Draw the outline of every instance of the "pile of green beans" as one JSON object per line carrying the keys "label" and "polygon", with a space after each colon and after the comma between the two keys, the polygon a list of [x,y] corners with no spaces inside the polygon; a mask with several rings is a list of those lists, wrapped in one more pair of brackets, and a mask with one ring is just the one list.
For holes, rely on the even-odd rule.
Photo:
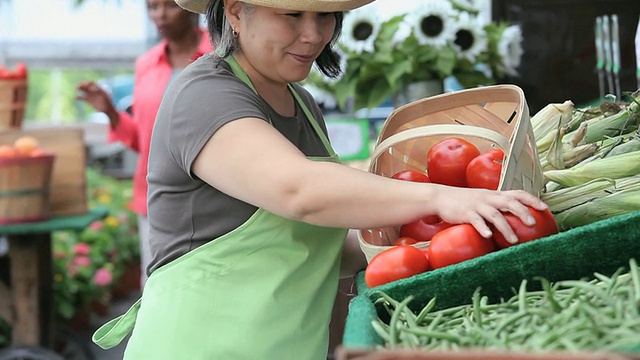
{"label": "pile of green beans", "polygon": [[479,348],[493,350],[507,350],[531,352],[538,351],[624,351],[640,344],[640,271],[634,258],[629,260],[629,269],[621,268],[609,277],[595,272],[593,280],[567,280],[552,283],[543,278],[534,278],[542,283],[539,291],[527,291],[527,280],[522,281],[516,294],[508,300],[489,304],[488,298],[476,290],[470,304],[434,311],[436,299],[432,298],[416,315],[408,306],[414,297],[412,295],[399,302],[379,290],[376,305],[383,306],[390,316],[388,323],[378,318],[372,321],[373,328],[384,341],[384,348],[403,348],[450,351],[468,348]]}

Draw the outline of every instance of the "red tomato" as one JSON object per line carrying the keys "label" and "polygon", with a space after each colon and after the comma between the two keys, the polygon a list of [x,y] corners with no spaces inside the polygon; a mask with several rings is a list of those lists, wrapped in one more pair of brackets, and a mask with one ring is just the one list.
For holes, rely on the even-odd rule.
{"label": "red tomato", "polygon": [[392,178],[400,180],[418,182],[431,182],[430,178],[424,173],[416,170],[410,169],[406,169],[408,170],[403,170],[393,175]]}
{"label": "red tomato", "polygon": [[441,141],[430,148],[427,154],[427,159],[428,175],[432,182],[452,186],[467,187],[466,174],[466,170],[467,166],[471,160],[481,154],[476,146],[462,138],[452,137]]}
{"label": "red tomato", "polygon": [[438,233],[432,238],[428,248],[428,258],[432,269],[440,268],[484,255],[489,253],[495,250],[495,246],[491,239],[483,238],[471,224],[459,224],[448,228]]}
{"label": "red tomato", "polygon": [[411,245],[417,243],[417,242],[418,241],[413,238],[405,236],[401,236],[392,242],[392,245],[396,246],[403,245]]}
{"label": "red tomato", "polygon": [[0,79],[8,79],[12,78],[12,74],[10,70],[5,67],[1,65],[0,66]]}
{"label": "red tomato", "polygon": [[411,223],[402,225],[399,232],[399,235],[413,238],[419,242],[426,241],[430,241],[433,236],[440,231],[452,226],[452,224],[445,222],[436,215],[422,218]]}
{"label": "red tomato", "polygon": [[392,247],[377,254],[370,261],[365,270],[365,284],[370,288],[415,275],[427,271],[429,267],[428,261],[420,249],[409,245],[402,245]]}
{"label": "red tomato", "polygon": [[428,253],[428,247],[426,248],[420,248],[420,249],[423,253],[427,259],[428,263],[429,262],[429,266],[427,271],[432,269],[431,265],[430,265]]}
{"label": "red tomato", "polygon": [[16,64],[16,65],[13,72],[13,76],[18,79],[25,79],[27,78],[28,70],[26,64],[22,62],[20,62]]}
{"label": "red tomato", "polygon": [[483,153],[471,160],[466,169],[466,174],[467,186],[471,188],[483,188],[497,191],[500,180],[504,156],[504,152],[500,149],[493,149]]}
{"label": "red tomato", "polygon": [[536,221],[535,225],[529,226],[525,224],[516,216],[510,213],[504,213],[503,215],[515,233],[518,238],[518,242],[514,244],[509,243],[502,234],[495,227],[491,226],[491,230],[493,231],[493,240],[500,249],[509,247],[515,245],[555,234],[559,231],[557,223],[553,215],[549,209],[541,211],[528,206],[527,207]]}

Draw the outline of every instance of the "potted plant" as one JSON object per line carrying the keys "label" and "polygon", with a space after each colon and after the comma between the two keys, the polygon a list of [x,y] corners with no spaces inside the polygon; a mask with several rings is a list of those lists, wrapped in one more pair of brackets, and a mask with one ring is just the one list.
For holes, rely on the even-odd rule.
{"label": "potted plant", "polygon": [[435,84],[435,91],[441,93],[443,80],[452,76],[465,88],[494,84],[506,75],[516,76],[522,53],[521,43],[522,37],[520,28],[512,24],[491,22],[483,24],[479,16],[480,10],[473,0],[426,0],[415,3],[415,8],[403,13],[381,17],[374,8],[365,6],[345,14],[342,34],[339,40],[336,53],[341,62],[343,73],[335,79],[329,78],[314,67],[310,75],[303,84],[319,101],[337,105],[344,109],[348,100],[353,99],[353,109],[374,108],[389,99],[395,100],[396,107],[404,101],[400,98],[416,84],[422,87]]}
{"label": "potted plant", "polygon": [[54,263],[54,291],[56,311],[58,317],[64,320],[81,319],[93,311],[102,314],[107,310],[112,295],[126,296],[128,292],[135,289],[130,281],[123,280],[134,270],[134,275],[139,290],[139,241],[135,216],[129,207],[132,196],[131,180],[118,180],[102,174],[98,168],[89,168],[87,172],[89,201],[90,207],[103,206],[108,208],[108,216],[101,220],[95,221],[82,231],[61,231],[53,234]]}

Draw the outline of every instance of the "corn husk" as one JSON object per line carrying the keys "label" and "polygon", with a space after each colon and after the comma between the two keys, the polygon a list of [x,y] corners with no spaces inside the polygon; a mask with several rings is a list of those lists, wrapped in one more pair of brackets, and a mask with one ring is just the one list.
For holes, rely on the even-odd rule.
{"label": "corn husk", "polygon": [[552,103],[547,105],[531,117],[530,120],[535,138],[540,139],[560,127],[564,126],[571,121],[574,108],[574,103],[568,100],[563,103]]}
{"label": "corn husk", "polygon": [[598,221],[640,210],[640,185],[636,187],[624,190],[618,191],[606,196],[597,198],[589,202],[571,208],[556,214],[554,216],[560,230],[565,230],[589,224]]}
{"label": "corn husk", "polygon": [[[633,188],[640,187],[640,175],[619,179],[601,178],[595,179],[583,184],[559,189],[555,191],[541,194],[540,198],[549,206],[551,212],[555,214],[592,201],[599,198],[607,196],[614,192]],[[640,203],[638,207],[640,210]]]}
{"label": "corn husk", "polygon": [[544,172],[545,180],[554,182],[566,187],[579,185],[604,176],[614,179],[618,179],[635,175],[640,174],[640,150],[631,152],[615,156],[598,159],[566,169],[560,170],[549,170]]}

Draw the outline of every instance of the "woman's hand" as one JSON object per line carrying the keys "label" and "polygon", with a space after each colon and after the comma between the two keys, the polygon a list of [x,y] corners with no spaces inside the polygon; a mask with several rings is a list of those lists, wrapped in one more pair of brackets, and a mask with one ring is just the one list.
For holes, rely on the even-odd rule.
{"label": "woman's hand", "polygon": [[444,221],[451,223],[468,223],[474,226],[482,236],[489,238],[492,234],[487,223],[492,223],[505,237],[508,241],[513,243],[517,242],[517,237],[503,216],[502,212],[509,212],[519,217],[525,224],[532,225],[536,222],[525,205],[527,205],[542,211],[548,207],[542,200],[524,191],[519,190],[505,191],[495,191],[480,189],[473,189],[444,186],[441,190],[436,192],[436,198],[432,199],[436,203],[433,207]]}
{"label": "woman's hand", "polygon": [[118,118],[118,114],[116,109],[112,102],[110,95],[93,81],[85,81],[78,84],[77,88],[78,92],[77,99],[85,101],[93,107],[97,111],[105,113],[109,118],[112,127],[116,127]]}

